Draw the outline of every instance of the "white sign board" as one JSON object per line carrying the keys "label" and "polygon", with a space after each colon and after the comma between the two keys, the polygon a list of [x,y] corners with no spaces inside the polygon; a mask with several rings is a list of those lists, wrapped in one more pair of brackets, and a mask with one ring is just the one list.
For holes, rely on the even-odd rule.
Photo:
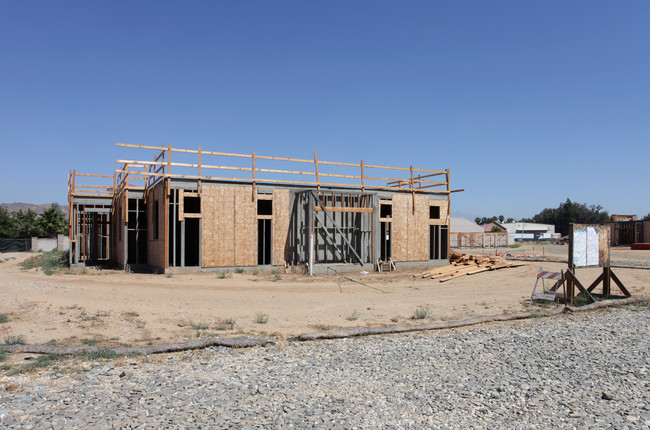
{"label": "white sign board", "polygon": [[599,242],[598,231],[593,227],[587,227],[587,230],[573,230],[573,262],[576,267],[599,266]]}

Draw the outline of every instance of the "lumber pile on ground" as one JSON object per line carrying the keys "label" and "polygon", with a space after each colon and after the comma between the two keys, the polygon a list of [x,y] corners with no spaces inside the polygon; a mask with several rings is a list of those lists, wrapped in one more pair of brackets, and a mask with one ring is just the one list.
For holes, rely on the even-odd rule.
{"label": "lumber pile on ground", "polygon": [[508,261],[499,256],[462,254],[451,251],[450,256],[450,265],[434,268],[417,275],[423,278],[437,279],[441,282],[445,282],[458,277],[462,276],[475,274],[487,271],[497,270],[505,268],[523,266],[525,263],[514,262]]}

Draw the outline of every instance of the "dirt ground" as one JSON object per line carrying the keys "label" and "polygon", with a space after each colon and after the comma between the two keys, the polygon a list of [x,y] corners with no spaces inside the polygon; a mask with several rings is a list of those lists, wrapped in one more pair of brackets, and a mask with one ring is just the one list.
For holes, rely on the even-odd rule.
{"label": "dirt ground", "polygon": [[[444,283],[416,276],[429,266],[410,267],[397,265],[397,272],[360,274],[361,269],[345,275],[361,283],[353,282],[337,274],[310,277],[292,273],[261,271],[229,272],[226,278],[219,278],[215,272],[176,273],[171,275],[138,274],[94,269],[65,270],[48,277],[38,269],[23,270],[19,264],[34,253],[0,253],[0,312],[9,315],[9,322],[0,325],[0,338],[22,335],[29,344],[55,343],[59,345],[92,344],[103,346],[162,344],[210,336],[234,337],[243,335],[283,337],[332,328],[422,323],[412,318],[417,307],[426,307],[431,311],[427,321],[453,320],[482,315],[492,315],[526,310],[537,272],[541,266],[546,270],[561,270],[567,263],[529,262],[524,266],[461,277]],[[614,268],[615,272],[633,295],[650,295],[650,269]],[[650,267],[650,251],[632,251],[628,248],[612,248],[612,260],[643,263]],[[566,246],[536,247],[534,254],[566,259]],[[597,277],[601,269],[578,269],[578,278],[587,286]],[[499,254],[532,255],[532,246],[525,245],[518,248],[499,249]],[[494,254],[495,250],[461,250],[461,252]],[[268,319],[266,323],[259,323],[265,315]]]}

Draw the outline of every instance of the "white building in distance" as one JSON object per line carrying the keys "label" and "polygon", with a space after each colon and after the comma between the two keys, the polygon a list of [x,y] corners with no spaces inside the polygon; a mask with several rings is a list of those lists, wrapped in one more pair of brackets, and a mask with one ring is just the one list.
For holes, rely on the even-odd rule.
{"label": "white building in distance", "polygon": [[515,241],[528,240],[548,240],[552,238],[558,238],[560,234],[555,234],[555,225],[524,222],[516,222],[512,223],[502,223],[501,225],[506,228],[508,235],[508,243],[514,243]]}

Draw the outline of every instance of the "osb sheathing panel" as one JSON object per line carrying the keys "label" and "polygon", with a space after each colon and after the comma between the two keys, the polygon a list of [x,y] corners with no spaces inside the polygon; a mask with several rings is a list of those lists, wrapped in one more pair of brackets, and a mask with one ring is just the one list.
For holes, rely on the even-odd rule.
{"label": "osb sheathing panel", "polygon": [[[165,252],[165,214],[167,209],[164,205],[164,195],[166,188],[163,181],[157,183],[147,197],[148,242],[148,261],[150,265],[162,268],[166,266],[164,260]],[[154,239],[155,235],[154,228],[154,206],[158,205],[158,239]]]}
{"label": "osb sheathing panel", "polygon": [[255,203],[251,198],[252,191],[250,187],[241,187],[221,185],[210,185],[202,184],[201,195],[202,233],[202,267],[255,266],[257,250],[256,242],[257,238],[256,207]]}
{"label": "osb sheathing panel", "polygon": [[[392,257],[394,261],[424,261],[429,259],[428,247],[429,245],[429,201],[426,195],[415,195],[415,210],[413,210],[413,196],[406,194],[393,194],[392,203],[392,220],[393,236],[391,244],[392,246]],[[441,218],[443,209],[441,208]]]}
{"label": "osb sheathing panel", "polygon": [[392,200],[392,233],[393,235],[391,243],[392,248],[391,250],[393,261],[408,261],[408,210],[410,195],[394,194]]}
{"label": "osb sheathing panel", "polygon": [[428,200],[430,206],[439,206],[440,210],[440,219],[429,219],[428,222],[429,225],[449,225],[448,208],[449,204],[447,200]]}
{"label": "osb sheathing panel", "polygon": [[413,212],[413,198],[409,199],[408,216],[409,216],[408,229],[408,257],[409,261],[420,261],[429,259],[428,244],[429,246],[429,207],[427,195],[415,195],[415,209]]}
{"label": "osb sheathing panel", "polygon": [[[117,226],[117,230],[115,232],[116,242],[116,247],[114,251],[115,259],[118,265],[122,266],[125,265],[125,257],[124,253],[126,236],[125,238],[125,220],[123,216],[123,211],[122,206],[124,201],[123,199],[118,201],[117,209],[116,207],[115,211],[115,215],[119,214]],[[122,237],[122,240],[120,240],[120,233]]]}
{"label": "osb sheathing panel", "polygon": [[284,265],[289,259],[289,246],[288,239],[290,220],[290,190],[286,189],[273,189],[273,221],[272,242],[273,252],[272,264],[277,265]]}
{"label": "osb sheathing panel", "polygon": [[235,202],[234,200],[235,212],[234,216],[235,224],[235,239],[234,243],[235,249],[235,266],[252,266],[257,264],[257,203],[252,198],[252,187],[234,187],[235,191]]}
{"label": "osb sheathing panel", "polygon": [[218,190],[216,185],[208,185],[202,184],[201,191],[202,236],[201,238],[202,244],[202,256],[201,267],[218,267],[218,248],[217,227],[218,223],[217,212],[219,208],[218,199]]}

